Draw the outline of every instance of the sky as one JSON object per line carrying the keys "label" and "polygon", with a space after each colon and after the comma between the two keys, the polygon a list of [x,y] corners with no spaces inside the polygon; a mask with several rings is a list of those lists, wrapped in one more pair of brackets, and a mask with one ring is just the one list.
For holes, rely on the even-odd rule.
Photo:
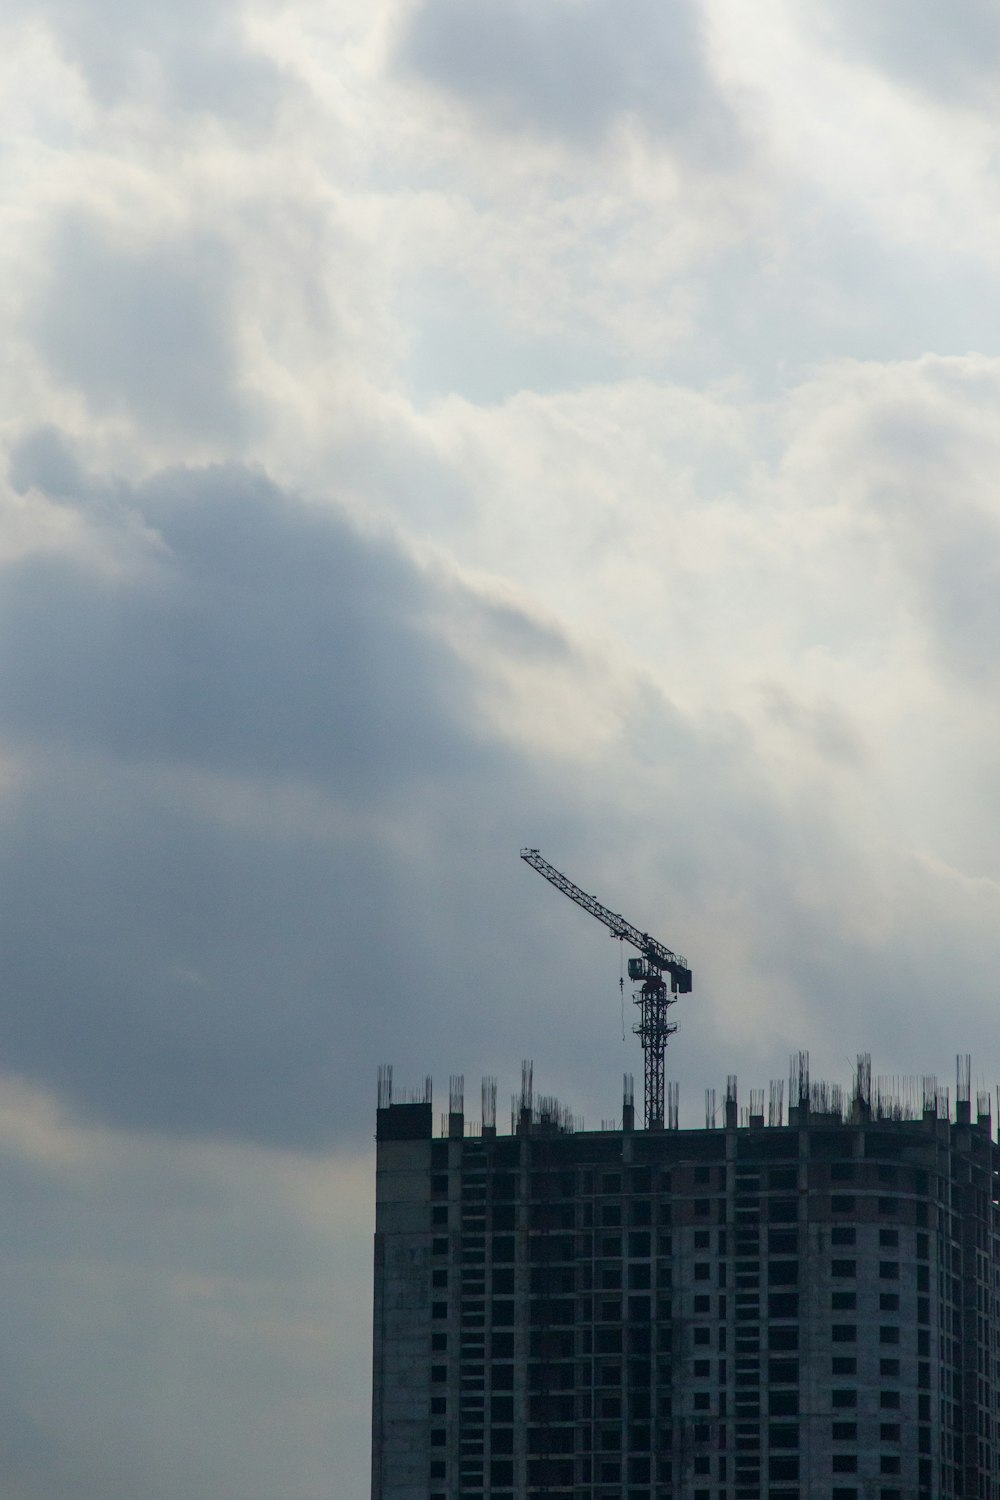
{"label": "sky", "polygon": [[845,1083],[861,1050],[877,1075],[954,1075],[955,1053],[971,1053],[976,1087],[1000,1081],[995,1007],[1000,956],[1000,317],[999,12],[986,0],[379,0],[175,0],[11,0],[0,22],[4,160],[0,173],[0,1036],[0,1495],[14,1500],[363,1500],[367,1493],[375,1071],[392,1062],[398,1091],[463,1073],[473,1118],[482,1074],[498,1078],[501,1125],[522,1064],[592,1129],[620,1114],[622,1075],[643,1062],[620,997],[621,947],[517,858],[529,844],[599,899],[688,958],[695,978],[667,1056],[685,1124],[703,1123],[705,1089],[787,1077],[789,1053],[809,1049],[813,1074]]}

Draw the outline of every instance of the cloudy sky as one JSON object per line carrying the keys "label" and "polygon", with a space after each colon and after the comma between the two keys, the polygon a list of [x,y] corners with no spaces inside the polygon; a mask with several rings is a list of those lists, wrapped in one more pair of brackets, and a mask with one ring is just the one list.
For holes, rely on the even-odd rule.
{"label": "cloudy sky", "polygon": [[377,1063],[390,1060],[403,1086],[493,1075],[506,1102],[529,1055],[538,1081],[594,1126],[619,1112],[622,1070],[642,1071],[637,1042],[622,1039],[618,946],[517,859],[523,843],[690,959],[696,979],[669,1055],[685,1122],[701,1123],[706,1089],[738,1070],[743,1090],[785,1075],[791,1049],[809,1048],[814,1074],[845,1080],[860,1049],[878,1073],[952,1076],[956,1051],[971,1052],[976,1083],[1000,1080],[995,1010],[1000,962],[1000,341],[999,12],[985,0],[333,0],[10,0],[0,27],[3,128],[0,409],[0,1271],[0,1494],[20,1500],[365,1500],[367,1478],[372,1137]]}

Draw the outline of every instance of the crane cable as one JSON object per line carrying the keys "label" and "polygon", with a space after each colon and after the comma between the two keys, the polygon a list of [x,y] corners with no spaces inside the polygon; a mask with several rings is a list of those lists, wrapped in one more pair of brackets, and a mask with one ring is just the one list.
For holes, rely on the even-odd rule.
{"label": "crane cable", "polygon": [[619,983],[620,984],[622,1043],[626,1041],[625,1027],[624,994],[624,949],[622,939],[619,939],[620,945],[620,953],[621,967]]}

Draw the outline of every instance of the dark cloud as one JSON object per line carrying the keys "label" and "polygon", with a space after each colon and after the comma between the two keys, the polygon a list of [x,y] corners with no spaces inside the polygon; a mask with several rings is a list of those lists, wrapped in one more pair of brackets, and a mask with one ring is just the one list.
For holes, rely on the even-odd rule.
{"label": "dark cloud", "polygon": [[876,5],[863,0],[838,0],[833,8],[824,7],[825,20],[832,15],[840,24],[845,41],[853,50],[862,49],[885,71],[920,90],[958,104],[979,103],[985,90],[995,91],[1000,71],[1000,14],[992,0],[954,0],[945,7],[929,0],[882,0]]}
{"label": "dark cloud", "polygon": [[[0,609],[0,681],[8,733],[139,758],[250,775],[307,775],[339,789],[379,786],[399,773],[398,748],[405,739],[407,775],[455,773],[458,750],[444,675],[418,621],[429,602],[421,578],[392,546],[364,541],[333,513],[293,502],[260,475],[235,467],[164,474],[115,503],[154,529],[162,544],[135,577],[96,579],[90,568],[62,558],[37,558],[9,572]],[[19,478],[26,480],[24,447],[19,452]]]}
{"label": "dark cloud", "polygon": [[595,143],[623,115],[637,115],[649,128],[710,157],[730,154],[736,145],[735,127],[708,74],[699,10],[685,0],[665,6],[653,0],[638,0],[624,10],[612,0],[563,0],[543,7],[528,0],[491,0],[470,7],[461,0],[424,0],[411,15],[399,43],[399,63],[506,127],[533,129],[565,138],[581,146]]}
{"label": "dark cloud", "polygon": [[[8,807],[4,852],[9,878],[2,910],[8,1063],[115,1117],[162,1127],[302,1140],[322,1137],[358,1103],[330,1104],[335,1080],[353,1096],[357,1056],[396,1023],[420,956],[437,983],[443,976],[427,935],[440,928],[424,908],[417,848],[407,851],[406,836],[442,800],[469,812],[490,782],[494,799],[509,796],[510,766],[480,732],[467,673],[434,632],[432,604],[448,611],[448,589],[436,593],[394,545],[360,537],[336,513],[296,502],[259,475],[231,468],[165,473],[133,493],[120,488],[107,500],[128,520],[138,516],[157,538],[132,577],[49,557],[7,567],[0,610],[0,687],[7,744],[32,761],[37,775]],[[71,482],[73,466],[48,433],[20,445],[18,483]],[[236,782],[272,810],[245,826],[225,807],[225,787]],[[176,777],[217,779],[218,805],[185,802]],[[379,818],[400,827],[395,854],[372,831]],[[288,803],[312,810],[279,816],[281,788]],[[351,1018],[370,1007],[378,999],[366,1029]]]}
{"label": "dark cloud", "polygon": [[126,413],[153,431],[173,436],[237,438],[245,431],[249,413],[239,392],[232,306],[235,270],[230,254],[218,240],[172,240],[135,247],[117,241],[110,227],[84,215],[70,214],[59,221],[50,239],[45,274],[26,324],[54,376],[79,391],[96,413]]}

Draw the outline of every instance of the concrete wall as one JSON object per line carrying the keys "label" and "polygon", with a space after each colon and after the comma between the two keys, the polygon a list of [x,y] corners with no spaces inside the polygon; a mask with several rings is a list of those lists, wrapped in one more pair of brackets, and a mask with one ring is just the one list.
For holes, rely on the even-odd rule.
{"label": "concrete wall", "polygon": [[430,1367],[431,1284],[430,1265],[430,1141],[379,1141],[378,1147],[376,1198],[373,1417],[373,1500],[427,1500],[430,1441]]}

